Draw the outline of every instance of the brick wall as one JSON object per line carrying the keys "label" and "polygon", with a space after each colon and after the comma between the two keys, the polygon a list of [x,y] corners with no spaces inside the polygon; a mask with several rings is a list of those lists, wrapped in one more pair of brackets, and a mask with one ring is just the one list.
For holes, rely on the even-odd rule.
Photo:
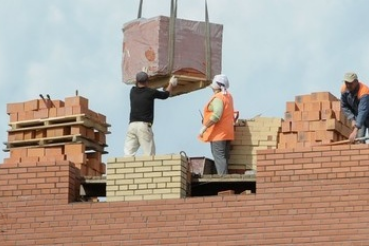
{"label": "brick wall", "polygon": [[146,200],[168,199],[177,198],[185,198],[188,192],[187,173],[188,168],[187,159],[183,156],[178,154],[176,155],[167,155],[149,156],[135,157],[113,158],[108,158],[107,169],[107,201],[123,201]]}
{"label": "brick wall", "polygon": [[0,237],[1,245],[83,245],[87,246],[116,245],[135,246],[139,245],[216,246],[253,245],[309,245],[360,246],[369,245],[369,145],[351,145],[294,149],[272,149],[258,151],[257,194],[230,195],[156,200],[103,202],[95,203],[71,202],[77,173],[71,162],[33,163],[18,165],[0,165]]}

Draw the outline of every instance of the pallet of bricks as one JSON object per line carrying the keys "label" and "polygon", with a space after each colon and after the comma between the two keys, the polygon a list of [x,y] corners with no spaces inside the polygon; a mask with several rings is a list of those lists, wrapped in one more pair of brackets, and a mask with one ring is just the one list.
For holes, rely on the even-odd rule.
{"label": "pallet of bricks", "polygon": [[123,82],[128,85],[134,85],[136,82],[135,77],[137,72],[142,70],[148,73],[149,77],[149,81],[148,86],[154,88],[166,87],[171,76],[175,76],[178,80],[178,85],[172,89],[171,96],[176,96],[205,88],[210,84],[213,76],[220,73],[222,69],[222,53],[223,25],[211,22],[207,19],[204,21],[197,21],[177,18],[176,13],[177,4],[171,11],[170,16],[157,16],[149,18],[138,18],[128,22],[123,25],[123,43],[122,72]]}
{"label": "pallet of bricks", "polygon": [[275,117],[262,117],[258,116],[251,119],[238,119],[235,125],[235,139],[231,143],[230,157],[228,167],[228,172],[231,174],[243,174],[254,173],[249,171],[256,171],[257,167],[257,151],[265,149],[276,149],[278,142],[278,134],[280,131],[282,119]]}
{"label": "pallet of bricks", "polygon": [[296,96],[294,101],[287,102],[285,115],[279,136],[278,148],[283,149],[315,146],[321,144],[328,144],[334,142],[348,139],[348,137],[351,132],[351,122],[346,118],[341,110],[340,104],[340,100],[330,93],[328,92],[318,92],[309,94]]}
{"label": "pallet of bricks", "polygon": [[4,163],[13,164],[24,162],[29,162],[33,163],[42,162],[51,162],[63,160],[67,160],[73,163],[80,170],[81,176],[100,176],[106,173],[106,166],[102,161],[102,154],[106,154],[105,147],[107,147],[106,140],[106,134],[111,133],[107,130],[110,126],[106,121],[106,117],[89,109],[88,103],[88,99],[80,96],[66,97],[65,101],[59,100],[54,100],[42,98],[23,102],[11,103],[7,104],[7,113],[10,118],[8,134],[8,141],[4,143],[6,147],[4,151],[10,152],[10,157],[4,159]]}

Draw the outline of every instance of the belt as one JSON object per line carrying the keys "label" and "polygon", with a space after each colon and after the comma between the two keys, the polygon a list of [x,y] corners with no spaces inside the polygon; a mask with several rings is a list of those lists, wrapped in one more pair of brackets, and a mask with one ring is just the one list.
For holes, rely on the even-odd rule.
{"label": "belt", "polygon": [[147,127],[150,127],[154,124],[150,122],[140,121],[133,121],[129,123],[140,122],[145,123],[149,126]]}

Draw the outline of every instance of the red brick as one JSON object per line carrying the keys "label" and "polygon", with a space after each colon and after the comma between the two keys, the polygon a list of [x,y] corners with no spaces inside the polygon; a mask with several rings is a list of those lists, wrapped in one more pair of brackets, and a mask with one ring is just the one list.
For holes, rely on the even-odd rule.
{"label": "red brick", "polygon": [[25,140],[30,140],[35,138],[35,131],[31,130],[26,130],[28,131],[24,131],[23,135]]}
{"label": "red brick", "polygon": [[45,154],[46,156],[50,156],[63,155],[63,153],[64,147],[62,146],[57,146],[53,147],[46,147],[45,150]]}
{"label": "red brick", "polygon": [[54,135],[57,137],[65,136],[70,135],[71,132],[70,127],[56,127],[52,128],[54,129]]}
{"label": "red brick", "polygon": [[45,149],[41,147],[42,148],[28,148],[27,151],[27,155],[28,157],[32,157],[36,156],[37,157],[41,157],[45,155]]}
{"label": "red brick", "polygon": [[312,98],[311,100],[311,95],[298,95],[300,96],[295,96],[295,102],[298,103],[304,103],[311,102]]}
{"label": "red brick", "polygon": [[72,115],[74,115],[73,111],[73,107],[71,106],[67,106],[63,108],[65,110],[64,114],[67,116]]}
{"label": "red brick", "polygon": [[75,106],[79,106],[84,108],[88,108],[88,99],[80,96],[75,96],[73,97],[69,97],[65,98],[65,107],[70,107],[70,106],[74,107]]}
{"label": "red brick", "polygon": [[88,114],[89,112],[88,108],[86,108],[82,106],[74,106],[73,105],[72,110],[73,115],[84,114]]}
{"label": "red brick", "polygon": [[49,116],[50,118],[54,118],[58,116],[57,113],[57,108],[53,107],[54,108],[50,108],[49,111]]}
{"label": "red brick", "polygon": [[303,113],[302,111],[301,117],[303,121],[313,121],[320,120],[320,111],[304,111]]}
{"label": "red brick", "polygon": [[36,111],[21,111],[23,112],[18,112],[17,117],[18,117],[18,121],[24,121],[33,120],[34,118],[34,112]]}
{"label": "red brick", "polygon": [[14,122],[18,121],[18,113],[10,113],[9,116],[9,122]]}
{"label": "red brick", "polygon": [[338,101],[337,97],[332,94],[329,92],[315,92],[311,94],[311,97],[313,101]]}
{"label": "red brick", "polygon": [[98,121],[102,123],[106,123],[107,119],[108,118],[104,115],[99,113],[97,114],[98,120]]}
{"label": "red brick", "polygon": [[60,117],[65,116],[70,114],[66,114],[66,111],[64,107],[60,108],[57,108],[57,117]]}
{"label": "red brick", "polygon": [[64,154],[67,155],[77,155],[81,153],[85,153],[86,149],[84,144],[66,144],[64,147]]}
{"label": "red brick", "polygon": [[300,111],[296,111],[292,113],[292,117],[293,121],[301,121],[302,119],[302,112]]}
{"label": "red brick", "polygon": [[295,102],[286,102],[286,111],[289,112],[293,112],[297,110],[298,110],[298,109]]}
{"label": "red brick", "polygon": [[24,111],[24,104],[23,102],[20,102],[16,103],[8,103],[7,106],[7,114],[16,113]]}
{"label": "red brick", "polygon": [[39,109],[39,100],[35,99],[33,100],[32,100],[24,102],[24,111],[35,111]]}
{"label": "red brick", "polygon": [[49,110],[47,109],[41,109],[37,111],[34,111],[33,115],[33,119],[41,119],[48,118],[49,116]]}
{"label": "red brick", "polygon": [[83,136],[87,137],[87,128],[85,126],[81,125],[73,125],[75,126],[71,126],[71,135],[77,135],[79,134]]}
{"label": "red brick", "polygon": [[38,139],[43,138],[47,136],[46,131],[48,130],[44,129],[39,129],[41,130],[35,130],[35,138]]}
{"label": "red brick", "polygon": [[65,104],[64,101],[60,100],[52,100],[53,107],[58,108],[64,107]]}
{"label": "red brick", "polygon": [[304,103],[304,111],[320,111],[321,109],[321,102],[311,101],[313,102],[308,102]]}

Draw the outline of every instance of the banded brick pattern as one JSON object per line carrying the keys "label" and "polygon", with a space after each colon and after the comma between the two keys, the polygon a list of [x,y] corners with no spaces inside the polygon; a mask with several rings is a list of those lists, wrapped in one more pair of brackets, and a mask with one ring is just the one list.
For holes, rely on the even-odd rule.
{"label": "banded brick pattern", "polygon": [[[307,189],[314,189],[314,185],[325,186],[328,182],[336,185],[335,189],[340,190],[344,193],[343,184],[351,184],[355,187],[352,178],[360,182],[365,180],[369,181],[369,149],[367,144],[354,144],[352,145],[322,146],[314,147],[308,147],[296,149],[278,149],[262,150],[258,152],[258,164],[257,191],[263,193],[273,193],[277,189],[283,188],[280,191],[286,192],[291,187],[297,186],[304,188],[300,191]],[[367,194],[366,185],[362,184],[363,192]],[[320,188],[315,192],[319,192]],[[321,180],[324,180],[324,185]]]}
{"label": "banded brick pattern", "polygon": [[15,207],[25,208],[42,205],[56,205],[67,204],[76,201],[79,197],[79,172],[71,162],[63,160],[63,161],[34,162],[22,162],[15,165],[13,164],[0,164],[0,204],[8,203]]}
{"label": "banded brick pattern", "polygon": [[189,172],[187,159],[178,153],[177,155],[164,155],[135,157],[109,158],[107,162],[107,193],[106,197],[107,201],[123,201],[146,200],[169,199],[182,198],[186,197],[188,191],[188,183],[189,181],[187,177]]}
{"label": "banded brick pattern", "polygon": [[[65,165],[57,183],[62,187],[68,187],[72,182],[74,174],[69,163],[61,163],[38,169],[35,164],[30,163],[31,169],[24,167],[4,164],[0,166],[0,238],[2,246],[23,245],[68,245],[79,246],[96,245],[155,246],[159,245],[182,246],[196,245],[217,246],[251,245],[276,246],[321,246],[366,246],[369,242],[369,160],[369,145],[362,144],[325,147],[290,149],[268,149],[258,151],[257,194],[228,195],[205,197],[193,197],[170,199],[89,203],[67,203],[68,194],[64,188],[59,197],[59,203],[52,201],[50,196],[33,196],[19,195],[17,182],[24,182],[30,177],[20,176],[29,172],[47,176],[56,174],[54,168],[63,168],[59,165]],[[56,183],[50,179],[43,179],[42,186],[49,186]],[[182,156],[168,156],[166,160],[174,159],[179,164]],[[125,163],[115,159],[112,163]],[[117,166],[114,170],[125,170]]]}
{"label": "banded brick pattern", "polygon": [[278,142],[278,135],[280,131],[282,119],[274,117],[256,117],[248,120],[239,119],[236,124],[235,129],[235,140],[231,142],[231,148],[228,169],[229,173],[239,173],[243,174],[246,170],[257,170],[257,151],[264,149],[277,148]]}

